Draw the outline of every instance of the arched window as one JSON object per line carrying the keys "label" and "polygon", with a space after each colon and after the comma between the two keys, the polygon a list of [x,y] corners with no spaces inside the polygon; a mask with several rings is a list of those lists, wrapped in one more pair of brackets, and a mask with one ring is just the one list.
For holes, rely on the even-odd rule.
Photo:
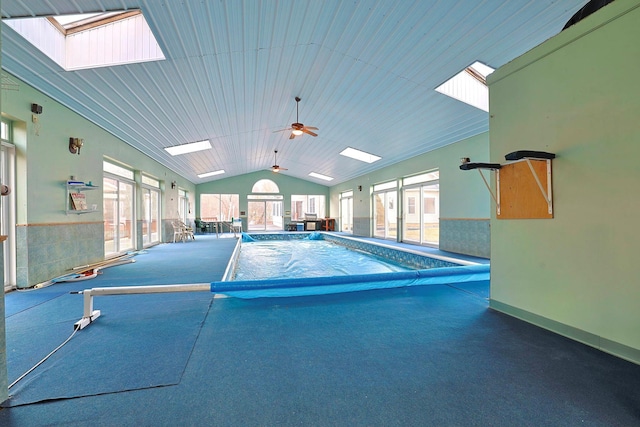
{"label": "arched window", "polygon": [[269,179],[261,179],[254,184],[252,188],[252,193],[279,193],[279,188],[276,183]]}

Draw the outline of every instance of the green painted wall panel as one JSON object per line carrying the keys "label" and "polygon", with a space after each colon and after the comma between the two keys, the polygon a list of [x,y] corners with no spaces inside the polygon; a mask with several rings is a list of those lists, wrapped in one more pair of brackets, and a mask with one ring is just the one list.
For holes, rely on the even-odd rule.
{"label": "green painted wall panel", "polygon": [[606,7],[495,72],[490,78],[490,142],[491,162],[503,162],[505,154],[515,150],[528,149],[555,152],[558,157],[553,162],[554,219],[544,220],[491,220],[492,260],[491,296],[493,300],[635,349],[640,349],[640,311],[637,307],[640,296],[634,252],[640,237],[637,217],[640,201],[633,190],[640,181],[640,171],[636,159],[640,157],[640,101],[637,70],[640,66],[640,1],[617,1]]}
{"label": "green painted wall panel", "polygon": [[291,211],[291,195],[325,195],[326,204],[328,211],[329,197],[329,187],[304,180],[288,176],[281,173],[274,173],[270,171],[259,171],[257,172],[221,179],[198,185],[196,195],[196,217],[200,217],[200,208],[199,203],[201,194],[239,194],[240,198],[239,203],[239,210],[247,212],[247,195],[252,193],[252,188],[255,183],[262,179],[267,179],[271,180],[277,184],[284,198],[283,202],[285,211]]}
{"label": "green painted wall panel", "polygon": [[[381,169],[335,186],[331,187],[331,216],[337,218],[339,214],[339,196],[342,191],[354,190],[354,218],[371,218],[371,189],[375,184],[405,177],[436,169],[440,170],[440,217],[454,219],[487,219],[493,207],[489,191],[476,171],[461,171],[459,167],[461,157],[468,157],[477,162],[486,162],[489,158],[489,133],[483,133]],[[359,185],[363,187],[362,192],[358,191]],[[370,230],[367,235],[372,235]]]}
{"label": "green painted wall panel", "polygon": [[[18,161],[17,194],[18,215],[17,220],[19,224],[49,223],[59,223],[83,221],[102,221],[101,213],[83,215],[81,220],[78,216],[65,214],[66,193],[63,183],[73,175],[79,180],[90,181],[97,185],[102,185],[102,163],[105,156],[147,173],[167,182],[176,181],[179,186],[194,195],[195,185],[57,102],[21,81],[19,91],[3,91],[2,113],[16,122],[16,144]],[[163,208],[165,215],[173,218],[177,215],[178,197],[177,189],[173,190],[167,184]],[[84,138],[84,144],[79,155],[72,155],[68,149],[69,137]],[[38,124],[32,123],[31,102],[43,105],[43,113],[38,116]],[[101,207],[102,190],[90,193],[90,203],[96,202]]]}

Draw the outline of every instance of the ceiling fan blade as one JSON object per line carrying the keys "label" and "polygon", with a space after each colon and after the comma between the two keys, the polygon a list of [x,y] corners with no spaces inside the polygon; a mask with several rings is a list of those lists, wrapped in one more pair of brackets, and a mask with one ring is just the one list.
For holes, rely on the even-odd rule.
{"label": "ceiling fan blade", "polygon": [[292,132],[289,138],[289,139],[293,139],[297,136],[294,134]]}
{"label": "ceiling fan blade", "polygon": [[305,126],[306,129],[317,130],[319,130],[317,127]]}
{"label": "ceiling fan blade", "polygon": [[286,128],[284,129],[273,131],[273,133],[276,133],[285,131],[289,131],[292,129],[290,128]]}
{"label": "ceiling fan blade", "polygon": [[309,128],[305,128],[304,127],[303,132],[315,137],[317,136],[317,134],[309,130]]}

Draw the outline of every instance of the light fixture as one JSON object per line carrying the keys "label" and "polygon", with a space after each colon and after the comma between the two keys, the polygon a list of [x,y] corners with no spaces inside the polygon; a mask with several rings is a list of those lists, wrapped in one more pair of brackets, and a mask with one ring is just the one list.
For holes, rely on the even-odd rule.
{"label": "light fixture", "polygon": [[176,181],[172,181],[171,184],[171,189],[175,189],[176,187]]}
{"label": "light fixture", "polygon": [[209,139],[201,141],[174,146],[165,148],[166,151],[173,156],[194,152],[200,151],[212,148]]}
{"label": "light fixture", "polygon": [[335,178],[331,177],[317,173],[313,172],[309,173],[309,176],[327,181],[330,181],[334,179]]}
{"label": "light fixture", "polygon": [[304,132],[300,129],[293,129],[292,132],[293,135],[298,136],[302,135],[303,133]]}
{"label": "light fixture", "polygon": [[69,137],[69,149],[70,153],[75,154],[80,154],[80,148],[83,146],[84,140],[80,138]]}
{"label": "light fixture", "polygon": [[200,178],[204,178],[221,174],[225,174],[225,170],[216,170],[218,171],[214,171],[200,174],[196,175]]}
{"label": "light fixture", "polygon": [[359,150],[349,147],[348,147],[340,153],[341,155],[355,159],[361,161],[368,163],[372,163],[381,159],[381,157]]}
{"label": "light fixture", "polygon": [[35,114],[42,114],[43,110],[43,107],[40,105],[33,103],[31,105],[31,112]]}

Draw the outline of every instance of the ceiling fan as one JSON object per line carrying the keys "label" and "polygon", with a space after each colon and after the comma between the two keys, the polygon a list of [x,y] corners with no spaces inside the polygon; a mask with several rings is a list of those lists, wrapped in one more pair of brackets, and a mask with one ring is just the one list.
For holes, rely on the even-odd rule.
{"label": "ceiling fan", "polygon": [[286,168],[280,167],[277,163],[277,156],[278,150],[274,150],[274,164],[271,168],[272,172],[277,173],[284,170],[289,170]]}
{"label": "ceiling fan", "polygon": [[301,98],[295,96],[296,104],[296,122],[292,124],[290,128],[279,130],[273,132],[279,132],[291,130],[291,134],[289,139],[293,139],[297,136],[299,136],[305,133],[312,136],[316,137],[318,135],[312,130],[318,130],[317,127],[306,126],[299,122],[298,115],[298,108]]}

